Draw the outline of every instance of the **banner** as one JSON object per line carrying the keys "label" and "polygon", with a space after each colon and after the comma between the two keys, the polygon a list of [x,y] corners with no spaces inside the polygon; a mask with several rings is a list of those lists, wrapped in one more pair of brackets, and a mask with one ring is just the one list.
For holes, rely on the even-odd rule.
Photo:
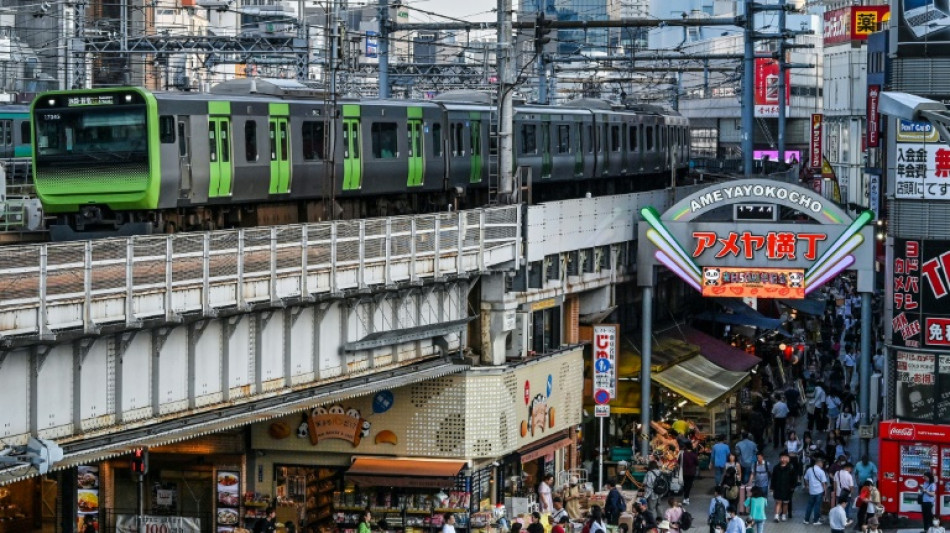
{"label": "banner", "polygon": [[[946,2],[939,3],[934,0],[902,0],[896,3],[897,8],[898,20],[895,25],[897,30],[897,57],[929,57],[934,58],[947,57],[950,50],[950,15],[948,11]],[[930,72],[928,67],[922,67],[926,73]]]}
{"label": "banner", "polygon": [[593,326],[593,366],[594,370],[593,379],[593,391],[595,403],[600,404],[607,404],[611,399],[616,397],[617,373],[616,369],[619,338],[619,326],[615,324],[598,324]]}
{"label": "banner", "polygon": [[795,299],[805,299],[804,269],[748,268],[714,267],[703,267],[703,283],[702,293],[704,297],[749,297]]}
{"label": "banner", "polygon": [[879,147],[880,134],[879,127],[880,127],[879,102],[881,89],[880,85],[871,85],[868,87],[867,106],[867,118],[866,131],[867,147],[872,148]]}
{"label": "banner", "polygon": [[[200,519],[176,516],[157,516],[145,515],[143,517],[144,533],[201,533],[200,523]],[[116,522],[116,533],[140,533],[138,526],[138,517],[134,515],[117,515]]]}
{"label": "banner", "polygon": [[890,19],[888,6],[852,6],[833,10],[825,12],[823,16],[823,46],[867,40],[870,34],[876,31],[880,25]]}
{"label": "banner", "polygon": [[942,144],[897,143],[896,147],[895,176],[895,197],[899,199],[917,199],[950,200],[950,150]]}
{"label": "banner", "polygon": [[810,148],[809,155],[809,168],[817,170],[822,169],[822,137],[823,115],[816,113],[811,116]]}
{"label": "banner", "polygon": [[[755,117],[764,118],[774,118],[779,116],[779,64],[778,60],[767,58],[755,58],[755,76],[754,80],[755,86],[754,96],[755,110]],[[785,70],[786,116],[788,116],[790,93],[790,85],[789,71]]]}

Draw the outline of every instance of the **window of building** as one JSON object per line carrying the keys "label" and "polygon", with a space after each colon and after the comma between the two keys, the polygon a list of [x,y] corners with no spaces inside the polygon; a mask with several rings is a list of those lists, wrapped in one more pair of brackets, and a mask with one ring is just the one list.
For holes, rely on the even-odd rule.
{"label": "window of building", "polygon": [[396,123],[386,123],[376,122],[371,125],[371,140],[373,156],[378,159],[392,159],[398,157],[398,146],[397,135],[398,127]]}
{"label": "window of building", "polygon": [[561,326],[560,322],[561,308],[560,306],[549,308],[532,313],[532,325],[533,329],[532,342],[533,351],[537,354],[542,354],[551,352],[560,348],[561,342]]}
{"label": "window of building", "polygon": [[301,134],[303,157],[306,160],[311,160],[326,159],[325,148],[325,130],[323,122],[315,121],[304,121],[302,125],[302,136]]}

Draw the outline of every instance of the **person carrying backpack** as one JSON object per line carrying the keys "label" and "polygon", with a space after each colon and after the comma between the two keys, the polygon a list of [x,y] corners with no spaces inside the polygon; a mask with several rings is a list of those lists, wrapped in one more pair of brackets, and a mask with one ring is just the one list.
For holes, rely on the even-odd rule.
{"label": "person carrying backpack", "polygon": [[609,490],[605,503],[604,512],[606,519],[608,525],[617,525],[620,516],[626,509],[626,503],[617,486],[609,482],[604,485]]}
{"label": "person carrying backpack", "polygon": [[723,496],[721,487],[715,487],[715,494],[709,505],[708,514],[709,533],[716,533],[717,527],[723,532],[727,525],[728,520],[727,516],[728,502]]}
{"label": "person carrying backpack", "polygon": [[665,479],[661,479],[662,474],[655,460],[651,460],[648,465],[648,471],[644,478],[644,496],[647,501],[647,509],[651,511],[656,518],[662,516],[659,505],[661,497],[665,495],[669,488],[669,482]]}

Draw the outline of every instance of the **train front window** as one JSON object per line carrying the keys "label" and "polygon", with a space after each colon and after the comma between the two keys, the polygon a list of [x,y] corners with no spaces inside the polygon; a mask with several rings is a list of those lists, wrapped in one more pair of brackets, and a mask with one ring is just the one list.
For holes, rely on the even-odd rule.
{"label": "train front window", "polygon": [[37,111],[34,116],[37,134],[36,142],[38,166],[67,164],[72,165],[132,162],[141,162],[147,159],[148,134],[146,126],[146,114],[144,106],[76,108]]}

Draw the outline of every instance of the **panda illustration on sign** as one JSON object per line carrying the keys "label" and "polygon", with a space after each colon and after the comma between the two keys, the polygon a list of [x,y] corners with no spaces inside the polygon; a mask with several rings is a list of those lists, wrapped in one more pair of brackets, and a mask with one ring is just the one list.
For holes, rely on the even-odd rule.
{"label": "panda illustration on sign", "polygon": [[720,270],[717,268],[706,268],[703,273],[705,285],[710,286],[717,286],[720,284],[721,274]]}
{"label": "panda illustration on sign", "polygon": [[792,288],[801,288],[803,285],[804,278],[802,273],[798,272],[790,272],[788,275],[789,286]]}

